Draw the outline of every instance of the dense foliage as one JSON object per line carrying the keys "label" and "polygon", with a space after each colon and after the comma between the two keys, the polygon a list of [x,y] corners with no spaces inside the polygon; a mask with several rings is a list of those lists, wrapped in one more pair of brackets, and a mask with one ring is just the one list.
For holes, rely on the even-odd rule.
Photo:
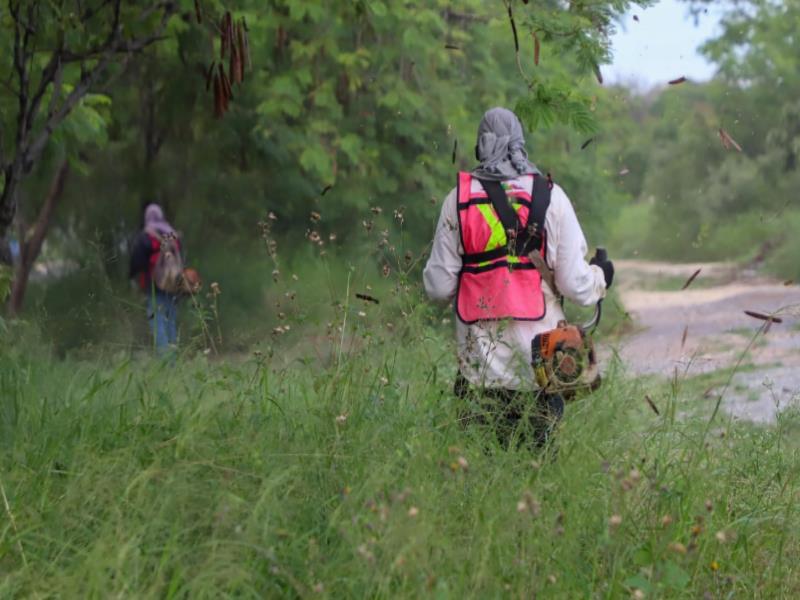
{"label": "dense foliage", "polygon": [[[680,259],[754,259],[787,278],[797,275],[795,230],[800,218],[791,192],[797,186],[798,118],[794,28],[800,17],[794,5],[748,1],[725,6],[721,35],[703,48],[720,70],[711,82],[665,86],[644,94],[598,84],[615,16],[630,2],[575,2],[566,10],[559,2],[464,2],[456,8],[444,0],[391,6],[386,2],[314,3],[288,1],[186,2],[176,5],[165,36],[101,77],[54,132],[43,156],[20,186],[17,234],[36,222],[57,169],[65,157],[72,168],[44,248],[44,262],[69,275],[35,285],[27,301],[29,314],[46,315],[49,329],[67,345],[105,337],[91,322],[108,314],[113,327],[133,305],[125,284],[128,239],[138,227],[143,203],[161,201],[185,236],[190,261],[210,281],[222,283],[227,325],[254,335],[253,320],[276,326],[274,296],[290,292],[292,276],[319,260],[358,264],[377,278],[386,271],[407,273],[414,283],[443,196],[451,188],[456,169],[471,167],[475,126],[484,108],[502,104],[515,107],[529,129],[528,144],[532,159],[568,190],[591,244],[608,244],[612,254]],[[215,118],[214,93],[206,88],[206,72],[220,53],[217,23],[227,9],[247,26],[251,61],[223,119]],[[0,106],[4,132],[14,131],[15,102],[4,94]],[[12,62],[2,72],[14,90]],[[136,19],[135,9],[128,7],[121,18]],[[131,337],[117,330],[115,340],[126,343]],[[691,2],[686,5],[701,10],[708,2]],[[81,77],[78,65],[64,77]]]}
{"label": "dense foliage", "polygon": [[[72,167],[42,258],[79,267],[65,277],[34,289],[28,300],[29,310],[45,309],[51,331],[64,330],[64,338],[91,340],[109,305],[117,307],[108,320],[118,325],[119,309],[129,306],[124,286],[127,242],[138,227],[143,203],[160,201],[185,237],[190,262],[199,267],[207,281],[218,280],[226,292],[227,318],[241,322],[263,317],[265,288],[288,280],[288,263],[297,262],[300,270],[319,257],[373,255],[373,272],[418,267],[442,198],[453,185],[456,169],[472,167],[475,129],[483,110],[495,105],[514,105],[531,129],[531,157],[571,191],[592,237],[602,232],[613,211],[599,208],[621,204],[609,177],[596,175],[601,161],[588,155],[576,161],[582,141],[620,109],[598,84],[599,66],[609,58],[608,38],[616,15],[633,3],[626,0],[577,3],[567,9],[559,2],[511,3],[471,0],[455,6],[443,0],[395,5],[379,1],[309,3],[292,0],[224,2],[182,2],[168,22],[168,34],[98,81],[54,134],[47,153],[20,186],[18,224],[33,223],[42,208],[52,173],[66,151]],[[223,119],[215,118],[214,95],[206,86],[207,68],[220,57],[217,23],[227,9],[248,28],[250,63]],[[0,104],[8,131],[13,131],[14,103]],[[136,10],[130,5],[120,18],[137,20]]]}

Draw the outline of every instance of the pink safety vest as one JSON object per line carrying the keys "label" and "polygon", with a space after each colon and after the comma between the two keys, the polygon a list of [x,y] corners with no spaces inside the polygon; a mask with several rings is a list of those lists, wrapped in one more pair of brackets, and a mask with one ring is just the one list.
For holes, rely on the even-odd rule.
{"label": "pink safety vest", "polygon": [[[486,192],[480,182],[467,172],[460,172],[458,178],[458,214],[461,239],[464,253],[456,298],[456,315],[466,324],[487,320],[509,319],[534,321],[543,319],[546,311],[540,273],[526,256],[514,256],[514,243],[509,244],[506,232]],[[521,177],[522,187],[515,181],[502,182],[507,198],[517,213],[521,226],[526,228],[534,199],[531,194],[533,175]],[[546,241],[542,230],[540,254],[545,257]]]}

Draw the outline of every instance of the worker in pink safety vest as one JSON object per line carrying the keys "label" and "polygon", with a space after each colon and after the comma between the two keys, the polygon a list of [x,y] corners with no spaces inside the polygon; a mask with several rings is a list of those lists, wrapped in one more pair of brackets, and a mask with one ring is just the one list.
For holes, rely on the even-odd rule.
{"label": "worker in pink safety vest", "polygon": [[[563,414],[564,404],[560,395],[539,393],[531,366],[531,342],[536,335],[554,328],[564,317],[560,295],[582,306],[592,305],[604,296],[614,277],[612,261],[592,259],[592,264],[586,262],[587,244],[571,203],[564,191],[546,177],[528,160],[521,124],[514,113],[504,108],[494,108],[486,112],[479,126],[475,151],[479,165],[471,172],[459,172],[457,185],[444,200],[430,256],[424,271],[424,288],[431,299],[453,301],[455,310],[458,368],[454,393],[465,402],[464,420],[492,421],[502,442],[507,444],[514,435],[534,446],[542,446]],[[517,226],[515,230],[503,227],[511,218]]]}

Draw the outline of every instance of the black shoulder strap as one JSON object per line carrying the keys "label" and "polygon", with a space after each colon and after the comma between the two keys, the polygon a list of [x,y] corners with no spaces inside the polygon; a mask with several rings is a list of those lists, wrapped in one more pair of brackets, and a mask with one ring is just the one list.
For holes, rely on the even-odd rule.
{"label": "black shoulder strap", "polygon": [[533,250],[539,250],[542,245],[546,214],[551,200],[551,191],[549,181],[541,175],[534,175],[532,212],[528,219],[528,228],[522,229],[516,212],[509,202],[506,194],[500,182],[480,179],[479,181],[486,191],[497,214],[505,230],[517,231],[516,255],[521,256]]}
{"label": "black shoulder strap", "polygon": [[497,214],[503,226],[506,231],[511,230],[515,231],[519,229],[520,225],[517,213],[508,201],[507,196],[500,182],[490,180],[478,179],[486,191]]}
{"label": "black shoulder strap", "polygon": [[533,244],[530,249],[540,249],[542,245],[543,234],[545,229],[545,224],[546,214],[551,201],[551,189],[549,180],[541,175],[535,175],[534,180],[532,194],[533,198],[532,207],[532,213],[529,217],[528,225],[535,224],[535,230],[532,236],[533,240]]}

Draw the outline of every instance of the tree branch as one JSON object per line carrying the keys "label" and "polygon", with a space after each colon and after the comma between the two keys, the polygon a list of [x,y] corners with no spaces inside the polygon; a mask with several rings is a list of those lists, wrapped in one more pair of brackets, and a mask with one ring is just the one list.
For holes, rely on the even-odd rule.
{"label": "tree branch", "polygon": [[[114,42],[104,50],[98,63],[83,75],[77,84],[59,107],[48,114],[42,129],[32,142],[24,150],[24,164],[29,165],[35,162],[40,156],[55,129],[87,93],[114,60],[116,55],[121,53],[128,55],[122,59],[123,66],[128,61],[131,55],[162,39],[162,34],[170,17],[174,14],[175,6],[173,2],[158,2],[144,12],[152,14],[154,7],[164,7],[164,12],[161,17],[161,21],[153,34],[142,38],[125,40],[115,37],[109,38]],[[70,54],[65,51],[62,56]]]}

